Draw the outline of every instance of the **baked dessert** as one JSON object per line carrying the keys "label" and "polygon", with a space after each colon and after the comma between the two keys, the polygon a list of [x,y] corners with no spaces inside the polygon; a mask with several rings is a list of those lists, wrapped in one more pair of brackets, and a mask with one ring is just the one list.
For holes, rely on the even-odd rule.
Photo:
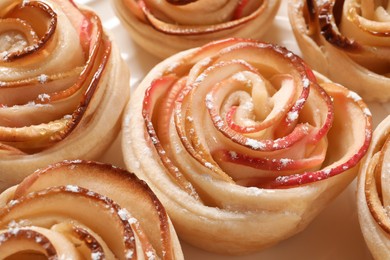
{"label": "baked dessert", "polygon": [[70,0],[17,1],[5,0],[0,2],[0,139],[0,190],[20,182],[26,175],[47,164],[65,159],[88,158],[95,158],[107,148],[118,134],[121,126],[121,114],[129,95],[129,75],[127,67],[121,58],[118,49],[102,28],[100,19],[90,10],[80,9]]}
{"label": "baked dessert", "polygon": [[270,246],[303,230],[318,213],[356,177],[359,162],[367,150],[371,136],[371,116],[369,110],[358,95],[312,71],[299,57],[282,47],[251,40],[230,38],[179,53],[165,60],[153,68],[134,92],[124,116],[122,148],[127,167],[145,181],[162,201],[170,216],[180,237],[190,243],[206,250],[232,254],[248,253]]}
{"label": "baked dessert", "polygon": [[341,1],[295,0],[289,2],[289,18],[296,39],[305,59],[312,68],[327,76],[331,79],[357,92],[367,101],[376,101],[385,102],[390,100],[390,20],[389,7],[385,5],[388,1],[365,1],[349,0]]}
{"label": "baked dessert", "polygon": [[187,49],[200,46],[214,40],[230,37],[238,37],[259,39],[267,30],[271,24],[280,4],[280,0],[247,0],[243,1],[239,0],[216,0],[212,1],[202,0],[113,0],[113,5],[116,12],[123,24],[128,30],[134,41],[149,52],[158,57],[165,58],[178,52]]}
{"label": "baked dessert", "polygon": [[141,181],[133,174],[109,165],[88,161],[79,161],[65,161],[51,165],[46,168],[38,170],[23,180],[19,185],[11,187],[0,195],[0,258],[29,259],[33,256],[45,256],[50,259],[184,259],[177,236],[169,218],[163,206],[145,183]]}
{"label": "baked dessert", "polygon": [[390,231],[389,202],[389,178],[390,156],[389,152],[390,146],[390,116],[387,116],[378,126],[374,132],[372,142],[366,156],[363,161],[360,170],[358,181],[357,203],[359,220],[362,232],[364,236],[367,245],[375,259],[387,259],[390,254],[390,241],[389,237]]}

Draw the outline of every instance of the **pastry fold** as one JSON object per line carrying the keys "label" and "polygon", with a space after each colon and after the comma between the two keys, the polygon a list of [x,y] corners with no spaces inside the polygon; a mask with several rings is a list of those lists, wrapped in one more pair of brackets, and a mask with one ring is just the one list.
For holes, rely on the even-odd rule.
{"label": "pastry fold", "polygon": [[389,208],[390,190],[389,186],[390,160],[390,115],[378,125],[373,134],[372,142],[366,156],[363,161],[359,172],[357,198],[358,213],[360,225],[366,243],[372,254],[375,259],[388,259],[390,252],[390,225]]}
{"label": "pastry fold", "polygon": [[367,101],[374,101],[385,102],[390,100],[390,5],[388,1],[354,0],[347,0],[343,1],[335,0],[320,1],[316,0],[294,0],[289,3],[289,18],[296,39],[305,59],[312,68],[333,80],[355,91]]}
{"label": "pastry fold", "polygon": [[368,148],[371,136],[371,114],[359,95],[312,71],[300,58],[284,48],[252,40],[231,38],[179,53],[165,60],[153,68],[135,91],[124,116],[122,148],[126,165],[151,187],[167,209],[179,234],[185,241],[207,250],[232,254],[248,253],[274,244],[303,230],[313,218],[355,178],[358,164]]}
{"label": "pastry fold", "polygon": [[122,111],[128,100],[129,92],[129,74],[117,48],[103,30],[99,17],[90,10],[80,9],[70,0],[49,1],[23,1],[3,0],[0,5],[0,190],[19,182],[28,174],[45,165],[65,159],[94,158],[101,154],[119,133]]}
{"label": "pastry fold", "polygon": [[140,46],[157,57],[164,58],[186,49],[201,46],[211,41],[231,37],[237,37],[259,39],[268,30],[276,14],[280,4],[280,0],[216,0],[212,1],[202,0],[177,1],[167,0],[113,0],[113,5],[118,16],[133,38]]}
{"label": "pastry fold", "polygon": [[0,258],[4,259],[11,256],[15,258],[22,257],[28,258],[39,255],[52,259],[183,259],[183,255],[176,233],[164,208],[157,198],[145,183],[141,181],[133,174],[109,165],[88,161],[65,161],[51,165],[46,168],[38,170],[23,180],[19,185],[11,187],[0,195]]}

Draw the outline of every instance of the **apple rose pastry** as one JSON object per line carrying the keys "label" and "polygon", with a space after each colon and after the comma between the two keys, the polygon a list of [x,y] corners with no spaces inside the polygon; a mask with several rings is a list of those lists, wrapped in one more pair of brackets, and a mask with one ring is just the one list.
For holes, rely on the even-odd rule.
{"label": "apple rose pastry", "polygon": [[290,2],[289,9],[290,20],[296,39],[305,58],[312,68],[327,76],[331,79],[344,85],[357,92],[367,101],[377,101],[384,102],[390,100],[390,1],[354,0],[347,0],[343,1],[335,0],[324,1],[314,0],[295,0]]}
{"label": "apple rose pastry", "polygon": [[0,2],[0,170],[0,190],[19,182],[27,175],[51,162],[81,157],[93,158],[105,150],[119,132],[121,122],[120,115],[128,99],[129,89],[128,70],[121,59],[119,52],[104,32],[99,18],[91,11],[78,9],[70,0],[24,1],[4,0]]}
{"label": "apple rose pastry", "polygon": [[372,142],[366,156],[363,161],[360,170],[358,181],[358,212],[361,229],[367,244],[371,252],[375,259],[388,259],[390,255],[390,218],[389,214],[390,204],[390,186],[389,182],[390,164],[390,115],[385,120],[380,123],[374,132]]}
{"label": "apple rose pastry", "polygon": [[0,195],[0,258],[14,257],[12,259],[42,255],[52,259],[183,259],[181,248],[177,236],[170,220],[163,206],[147,185],[133,174],[106,164],[77,160],[79,161],[64,161],[37,171],[23,180],[19,185],[11,187]]}
{"label": "apple rose pastry", "polygon": [[280,4],[280,0],[215,0],[213,1],[203,0],[113,0],[114,7],[119,17],[128,30],[132,37],[138,44],[157,57],[164,58],[186,49],[201,46],[211,41],[231,37],[237,37],[258,39],[264,34],[271,24]]}
{"label": "apple rose pastry", "polygon": [[335,197],[344,189],[357,174],[357,165],[368,148],[371,135],[371,119],[369,111],[359,96],[355,93],[322,77],[316,78],[313,73],[301,59],[284,48],[251,40],[233,38],[211,43],[205,46],[182,52],[167,59],[155,67],[140,84],[129,104],[124,121],[124,138],[122,144],[126,165],[148,183],[166,207],[180,236],[190,243],[207,250],[233,254],[248,253],[276,243],[304,229],[313,218]]}

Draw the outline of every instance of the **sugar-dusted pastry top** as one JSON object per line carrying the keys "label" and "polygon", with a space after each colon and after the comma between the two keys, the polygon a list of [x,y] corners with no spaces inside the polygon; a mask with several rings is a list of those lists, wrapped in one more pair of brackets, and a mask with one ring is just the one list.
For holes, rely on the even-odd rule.
{"label": "sugar-dusted pastry top", "polygon": [[121,59],[117,48],[103,30],[99,17],[90,10],[80,9],[70,0],[15,1],[5,0],[0,2],[0,173],[0,189],[17,183],[35,169],[59,160],[77,158],[94,158],[108,146],[119,131],[120,115],[129,96],[129,76],[127,68]]}
{"label": "sugar-dusted pastry top", "polygon": [[390,6],[388,1],[354,0],[336,1],[302,0],[289,1],[289,17],[296,39],[305,59],[311,67],[327,76],[331,79],[357,92],[367,101],[376,101],[385,102],[390,100]]}
{"label": "sugar-dusted pastry top", "polygon": [[372,255],[376,259],[387,259],[390,254],[390,218],[389,214],[390,200],[390,187],[389,183],[390,165],[390,115],[378,125],[374,132],[372,142],[365,158],[362,163],[360,170],[358,181],[358,194],[357,199],[359,221],[363,235]]}
{"label": "sugar-dusted pastry top", "polygon": [[52,259],[183,259],[182,251],[175,232],[162,204],[144,182],[140,181],[136,176],[128,172],[109,165],[86,161],[64,161],[36,171],[25,179],[18,185],[10,188],[0,195],[0,259],[12,256],[16,259],[23,256],[28,257],[42,255]]}
{"label": "sugar-dusted pastry top", "polygon": [[174,55],[155,66],[137,88],[127,109],[124,121],[122,149],[127,167],[148,183],[166,207],[180,236],[190,243],[207,250],[233,254],[248,253],[274,244],[300,231],[336,196],[345,188],[356,175],[359,162],[367,150],[371,137],[371,114],[362,100],[356,93],[341,86],[312,71],[299,57],[282,47],[251,40],[232,38],[215,42]]}
{"label": "sugar-dusted pastry top", "polygon": [[236,37],[260,39],[270,26],[279,7],[280,0],[216,0],[212,1],[202,0],[179,1],[171,0],[114,0],[113,3],[115,9],[124,26],[128,29],[133,39],[142,47],[156,56],[161,58],[165,58],[179,51],[203,45],[213,40],[222,39],[228,37]]}

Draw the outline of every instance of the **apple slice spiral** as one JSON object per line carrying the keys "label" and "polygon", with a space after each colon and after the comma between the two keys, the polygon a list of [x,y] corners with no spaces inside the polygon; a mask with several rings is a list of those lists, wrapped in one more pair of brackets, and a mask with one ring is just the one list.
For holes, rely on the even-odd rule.
{"label": "apple slice spiral", "polygon": [[375,129],[370,147],[360,169],[358,181],[357,203],[360,226],[366,242],[372,254],[375,259],[387,259],[390,254],[390,220],[389,213],[390,193],[389,184],[390,150],[390,116],[388,116]]}
{"label": "apple slice spiral", "polygon": [[385,102],[390,100],[390,5],[388,1],[352,0],[341,1],[337,0],[318,1],[314,0],[294,0],[289,3],[289,13],[290,21],[296,39],[305,59],[312,68],[327,76],[332,80],[341,84],[357,92],[367,101],[376,101]]}
{"label": "apple slice spiral", "polygon": [[120,127],[120,115],[128,99],[129,91],[129,77],[128,70],[121,58],[117,48],[103,30],[100,19],[91,11],[78,8],[71,0],[16,1],[6,0],[0,2],[0,173],[0,190],[19,182],[34,170],[47,164],[65,159],[86,158],[94,158],[103,152],[118,134]]}
{"label": "apple slice spiral", "polygon": [[88,161],[65,161],[51,165],[44,169],[38,170],[23,180],[19,185],[11,187],[0,195],[0,258],[43,255],[52,259],[183,259],[181,248],[175,231],[163,206],[145,183],[141,181],[133,174],[109,165]]}
{"label": "apple slice spiral", "polygon": [[371,138],[371,113],[357,94],[320,76],[316,76],[300,58],[284,48],[252,40],[231,38],[179,53],[167,59],[152,69],[134,93],[126,112],[124,122],[122,146],[126,165],[151,187],[167,209],[179,234],[185,241],[207,250],[232,254],[248,253],[274,244],[300,231],[336,196],[355,178],[359,161],[364,156]]}
{"label": "apple slice spiral", "polygon": [[219,0],[209,1],[205,0],[173,1],[165,0],[161,1],[155,0],[114,0],[113,3],[118,16],[126,27],[134,40],[142,47],[154,55],[161,58],[165,58],[178,52],[187,49],[200,46],[214,40],[230,37],[238,37],[259,39],[267,30],[271,24],[280,4],[280,0],[243,0]]}

